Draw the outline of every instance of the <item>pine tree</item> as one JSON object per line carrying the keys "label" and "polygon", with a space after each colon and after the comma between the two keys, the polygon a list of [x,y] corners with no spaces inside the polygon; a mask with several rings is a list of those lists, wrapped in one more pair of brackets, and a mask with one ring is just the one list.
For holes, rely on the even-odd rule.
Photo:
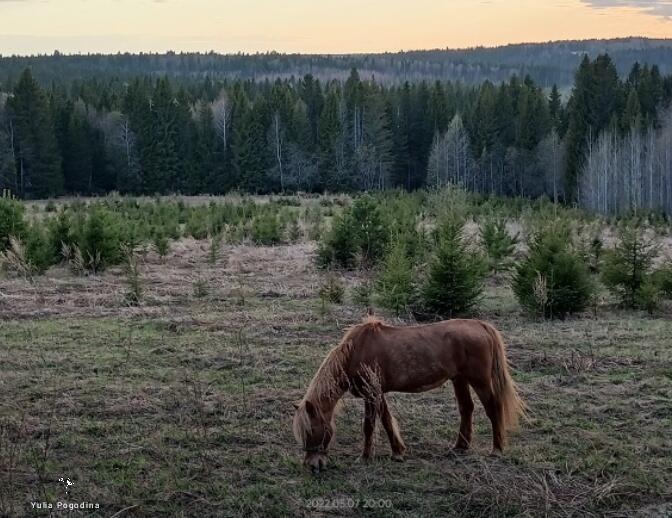
{"label": "pine tree", "polygon": [[326,94],[324,107],[320,116],[318,145],[319,155],[320,184],[323,189],[330,192],[336,192],[340,190],[348,191],[351,187],[350,178],[344,175],[346,167],[345,159],[346,145],[344,122],[344,111],[339,90],[331,87]]}
{"label": "pine tree", "polygon": [[462,222],[451,218],[443,222],[439,228],[437,245],[430,262],[428,276],[421,290],[421,298],[425,314],[442,318],[450,318],[460,315],[467,315],[477,306],[483,294],[486,269],[484,261],[481,256],[471,251],[465,239]]}
{"label": "pine tree", "polygon": [[43,198],[57,196],[63,192],[63,178],[61,170],[61,159],[55,135],[53,117],[46,96],[32,76],[30,70],[26,69],[22,74],[11,98],[6,102],[12,126],[14,130],[14,154],[16,158],[17,181],[19,195],[28,198]]}
{"label": "pine tree", "polygon": [[17,183],[16,166],[13,154],[12,141],[9,133],[2,119],[2,115],[0,112],[0,197],[5,191],[13,194],[17,193]]}
{"label": "pine tree", "polygon": [[649,309],[649,290],[652,283],[652,268],[659,251],[659,247],[652,239],[645,237],[640,229],[633,227],[625,227],[620,234],[620,240],[615,249],[607,254],[602,275],[602,279],[607,287],[620,298],[621,302],[625,307]]}
{"label": "pine tree", "polygon": [[269,166],[270,160],[266,137],[268,113],[266,103],[263,99],[257,98],[251,108],[246,108],[238,125],[234,130],[234,138],[233,147],[234,163],[238,179],[238,186],[247,192],[258,193],[269,192],[267,173]]}
{"label": "pine tree", "polygon": [[595,141],[603,129],[607,128],[622,107],[622,93],[617,71],[609,56],[605,54],[597,57],[593,63],[585,56],[576,74],[574,90],[568,104],[568,124],[566,164],[566,175],[567,193],[571,199],[576,199],[577,195],[581,169],[583,165],[588,141]]}
{"label": "pine tree", "polygon": [[548,104],[549,110],[549,114],[553,128],[559,132],[562,124],[563,113],[562,112],[563,110],[561,96],[559,92],[558,88],[556,84],[554,84],[551,91],[549,98]]}
{"label": "pine tree", "polygon": [[412,302],[414,287],[413,265],[409,259],[406,248],[402,241],[396,241],[384,257],[381,271],[377,279],[376,288],[379,303],[384,307],[393,311],[399,315],[408,309]]}

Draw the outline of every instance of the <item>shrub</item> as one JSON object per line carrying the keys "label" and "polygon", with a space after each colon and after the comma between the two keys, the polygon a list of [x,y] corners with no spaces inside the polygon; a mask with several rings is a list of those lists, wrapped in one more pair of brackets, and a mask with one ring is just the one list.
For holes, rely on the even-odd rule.
{"label": "shrub", "polygon": [[601,269],[604,246],[602,239],[597,234],[584,245],[582,252],[590,270],[593,273],[599,273]]}
{"label": "shrub", "polygon": [[486,267],[484,259],[469,247],[463,233],[463,224],[460,220],[453,218],[448,218],[438,228],[436,248],[430,260],[428,276],[421,290],[422,311],[438,317],[450,317],[468,313],[476,307],[482,297],[486,272]]}
{"label": "shrub", "polygon": [[0,197],[0,252],[8,249],[10,245],[10,237],[14,236],[19,239],[23,239],[28,229],[24,217],[24,207],[20,202],[7,197]]}
{"label": "shrub", "polygon": [[61,209],[55,217],[50,219],[48,225],[48,236],[49,246],[55,263],[64,259],[63,254],[64,247],[71,247],[73,242],[72,229],[71,231],[72,223],[68,210]]}
{"label": "shrub", "polygon": [[138,256],[131,250],[126,250],[125,253],[126,257],[125,270],[125,280],[127,287],[125,299],[129,306],[137,306],[141,302],[143,294],[143,288],[140,270],[140,265]]}
{"label": "shrub", "polygon": [[672,260],[668,260],[664,265],[654,272],[653,276],[656,284],[659,288],[662,296],[672,299]]}
{"label": "shrub", "polygon": [[197,240],[205,239],[209,233],[207,216],[200,210],[193,210],[191,213],[185,227],[185,233]]}
{"label": "shrub", "polygon": [[287,241],[291,243],[296,243],[300,241],[302,236],[302,232],[301,227],[297,218],[293,218],[288,222],[286,231],[287,233]]}
{"label": "shrub", "polygon": [[32,224],[26,235],[25,242],[25,252],[26,258],[30,266],[32,273],[40,274],[45,272],[49,267],[58,262],[58,256],[53,253],[49,240],[41,226],[38,224]]}
{"label": "shrub", "polygon": [[384,256],[388,241],[388,230],[383,219],[380,208],[371,196],[365,195],[358,198],[353,204],[351,221],[355,235],[358,252],[363,265],[367,267],[374,265]]}
{"label": "shrub", "polygon": [[76,243],[86,263],[89,270],[95,272],[111,265],[118,264],[123,258],[121,251],[121,231],[113,214],[107,210],[99,207],[93,207],[81,224],[76,240]]}
{"label": "shrub", "polygon": [[251,237],[254,243],[267,246],[276,244],[281,242],[282,235],[282,229],[276,214],[268,212],[257,215],[252,222],[251,233]]}
{"label": "shrub", "polygon": [[20,239],[10,235],[8,247],[4,251],[0,251],[0,265],[4,270],[11,271],[27,279],[32,279],[32,268],[26,255],[26,249]]}
{"label": "shrub", "polygon": [[361,307],[367,308],[371,306],[373,290],[373,283],[367,280],[360,283],[353,288],[352,293],[352,300],[355,305]]}
{"label": "shrub", "polygon": [[374,266],[384,255],[388,241],[389,232],[384,222],[379,206],[368,194],[357,199],[351,209],[345,209],[340,216],[335,217],[331,229],[320,243],[318,251],[318,264],[322,267],[335,266],[345,268],[354,267],[358,258],[362,266],[367,267]]}
{"label": "shrub", "polygon": [[511,236],[506,228],[506,219],[498,218],[500,219],[489,219],[484,222],[480,230],[480,236],[488,257],[488,262],[489,268],[492,272],[497,273],[511,269],[513,265],[512,257],[519,240],[519,234]]}
{"label": "shrub", "polygon": [[413,266],[407,255],[406,248],[402,242],[397,242],[391,248],[384,260],[382,270],[377,280],[377,285],[378,301],[384,308],[395,311],[397,316],[407,310],[411,302],[413,296],[414,286]]}
{"label": "shrub", "polygon": [[635,306],[646,311],[652,315],[658,306],[662,297],[661,287],[656,283],[653,276],[648,276],[636,292]]}
{"label": "shrub", "polygon": [[210,237],[210,243],[208,255],[208,260],[209,264],[214,265],[217,261],[219,257],[220,252],[223,239],[223,233],[218,233]]}
{"label": "shrub", "polygon": [[319,295],[322,301],[338,304],[342,303],[345,291],[343,284],[337,276],[333,274],[329,274],[324,283],[319,290]]}
{"label": "shrub", "polygon": [[199,275],[196,279],[195,278],[192,283],[193,293],[194,298],[203,298],[207,296],[209,291],[209,286],[207,280],[203,277]]}
{"label": "shrub", "polygon": [[170,248],[170,240],[168,236],[164,233],[162,229],[157,229],[154,234],[153,239],[153,244],[156,251],[160,258],[163,259],[168,255]]}
{"label": "shrub", "polygon": [[[623,307],[646,309],[650,308],[651,300],[652,278],[651,280],[653,263],[660,249],[653,240],[646,238],[636,226],[627,226],[621,230],[619,242],[614,249],[606,255],[602,275],[603,282],[620,300]],[[648,293],[640,293],[643,289]]]}
{"label": "shrub", "polygon": [[357,253],[357,239],[354,230],[354,226],[351,214],[346,211],[342,215],[335,217],[331,228],[319,245],[317,259],[319,266],[325,268],[333,266],[348,268],[354,266],[355,260]]}
{"label": "shrub", "polygon": [[564,318],[566,315],[582,311],[587,307],[594,295],[594,286],[587,267],[580,254],[572,250],[569,229],[556,223],[536,232],[532,237],[527,257],[516,267],[512,287],[518,301],[528,311],[550,318]]}

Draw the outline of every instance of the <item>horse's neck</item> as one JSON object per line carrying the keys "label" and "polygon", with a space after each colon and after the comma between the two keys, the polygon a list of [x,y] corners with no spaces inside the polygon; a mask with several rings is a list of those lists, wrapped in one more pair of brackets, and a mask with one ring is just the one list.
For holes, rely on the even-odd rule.
{"label": "horse's neck", "polygon": [[346,390],[340,387],[336,390],[332,389],[332,390],[322,392],[314,391],[309,392],[306,396],[306,399],[310,401],[320,409],[323,414],[330,415],[333,413],[334,409],[343,396]]}
{"label": "horse's neck", "polygon": [[348,381],[346,373],[344,369],[342,351],[336,350],[331,352],[319,370],[306,395],[306,399],[317,405],[325,412],[331,412],[348,388]]}

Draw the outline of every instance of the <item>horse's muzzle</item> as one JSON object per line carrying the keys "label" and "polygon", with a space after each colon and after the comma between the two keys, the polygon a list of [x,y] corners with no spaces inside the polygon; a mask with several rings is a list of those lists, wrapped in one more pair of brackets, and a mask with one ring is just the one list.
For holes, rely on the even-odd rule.
{"label": "horse's muzzle", "polygon": [[318,473],[326,468],[327,464],[327,458],[326,454],[322,453],[307,453],[304,462],[304,466],[310,469],[312,473]]}

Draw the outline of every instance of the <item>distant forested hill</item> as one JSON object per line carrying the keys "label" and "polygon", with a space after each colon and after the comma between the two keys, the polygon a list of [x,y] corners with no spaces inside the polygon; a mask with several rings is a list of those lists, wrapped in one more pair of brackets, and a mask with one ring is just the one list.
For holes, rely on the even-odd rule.
{"label": "distant forested hill", "polygon": [[270,53],[258,54],[175,53],[159,54],[72,55],[55,54],[28,57],[0,56],[0,90],[8,90],[14,85],[25,68],[30,66],[36,79],[43,85],[94,77],[132,78],[140,74],[165,75],[176,78],[235,78],[261,80],[269,78],[311,75],[319,79],[347,79],[351,68],[357,68],[363,78],[375,77],[378,82],[387,84],[426,79],[436,79],[458,81],[470,84],[478,84],[486,80],[497,82],[508,80],[513,74],[522,77],[529,74],[542,88],[556,84],[562,89],[572,85],[575,72],[584,54],[594,57],[605,52],[609,54],[619,73],[626,74],[635,62],[657,64],[662,74],[672,73],[672,39],[625,38],[608,40],[565,41],[533,44],[520,44],[491,48],[476,48],[456,50],[440,49],[377,54],[341,55],[315,55]]}

